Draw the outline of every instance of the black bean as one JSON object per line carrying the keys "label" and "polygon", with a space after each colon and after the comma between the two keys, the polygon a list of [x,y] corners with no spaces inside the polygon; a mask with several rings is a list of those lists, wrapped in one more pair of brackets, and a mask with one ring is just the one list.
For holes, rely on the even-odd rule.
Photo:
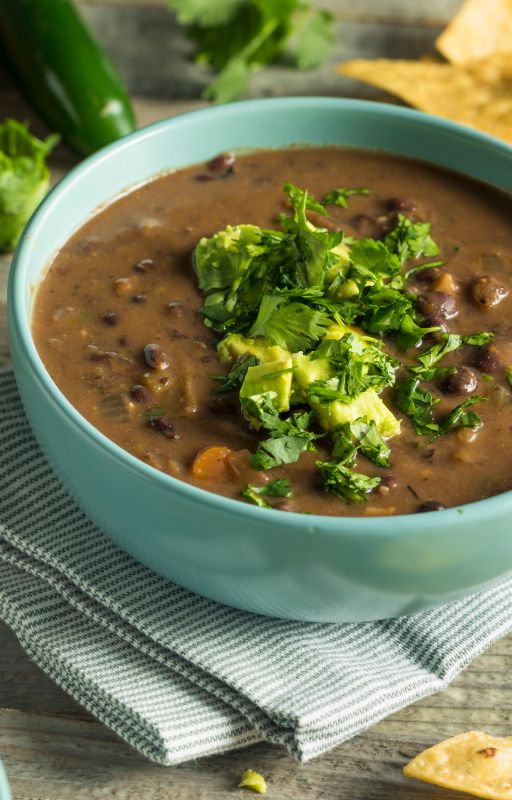
{"label": "black bean", "polygon": [[475,302],[480,306],[486,309],[492,308],[497,305],[508,296],[509,291],[499,280],[492,276],[487,275],[480,278],[474,282],[471,288],[471,295]]}
{"label": "black bean", "polygon": [[414,278],[417,282],[422,283],[431,283],[441,277],[445,272],[444,270],[437,268],[427,268],[429,269],[424,269],[414,274]]}
{"label": "black bean", "polygon": [[454,374],[448,376],[442,386],[443,392],[447,394],[470,394],[476,390],[478,381],[474,371],[469,366],[459,366]]}
{"label": "black bean", "polygon": [[445,506],[441,503],[437,501],[430,500],[424,502],[418,507],[417,511],[422,513],[423,512],[427,512],[443,510],[445,509]]}
{"label": "black bean", "polygon": [[422,327],[427,328],[431,328],[436,327],[440,329],[437,331],[432,331],[427,334],[427,336],[434,340],[440,340],[442,334],[447,332],[448,329],[445,321],[442,317],[438,316],[434,316],[425,319],[422,323]]}
{"label": "black bean", "polygon": [[139,293],[131,297],[132,302],[138,304],[143,303],[147,300],[147,295],[144,293]]}
{"label": "black bean", "polygon": [[103,314],[102,319],[103,323],[110,326],[114,326],[118,324],[119,320],[118,314],[112,311],[108,311]]}
{"label": "black bean", "polygon": [[148,365],[154,369],[163,370],[169,368],[169,360],[166,354],[158,344],[147,344],[144,348],[144,357]]}
{"label": "black bean", "polygon": [[381,481],[376,491],[381,494],[388,494],[390,490],[394,489],[398,487],[399,483],[396,477],[392,475],[384,475],[381,479]]}
{"label": "black bean", "polygon": [[457,306],[455,299],[453,296],[445,292],[434,291],[419,295],[416,301],[416,307],[419,312],[428,318],[439,317],[445,320],[451,319],[457,316],[459,312]]}
{"label": "black bean", "polygon": [[225,174],[229,171],[232,172],[235,161],[235,154],[227,152],[229,153],[223,153],[219,155],[213,159],[208,163],[208,169],[213,172],[221,173]]}
{"label": "black bean", "polygon": [[482,373],[493,375],[499,372],[502,368],[502,364],[497,354],[495,347],[492,345],[481,349],[476,360],[476,366]]}
{"label": "black bean", "polygon": [[376,217],[365,214],[359,214],[349,219],[349,223],[362,237],[369,238],[382,238],[386,231],[386,227]]}
{"label": "black bean", "polygon": [[412,200],[400,197],[390,197],[387,202],[387,206],[390,210],[395,211],[401,212],[405,211],[408,212],[412,212],[416,211],[417,206]]}
{"label": "black bean", "polygon": [[212,181],[214,180],[214,176],[209,174],[204,173],[200,173],[193,176],[195,181],[202,182],[207,182]]}
{"label": "black bean", "polygon": [[140,261],[134,266],[134,270],[141,273],[145,273],[154,269],[156,265],[154,260],[150,258],[145,258]]}
{"label": "black bean", "polygon": [[208,407],[211,412],[215,414],[223,414],[232,415],[236,414],[237,410],[236,404],[233,401],[226,397],[218,397],[211,401]]}
{"label": "black bean", "polygon": [[175,424],[166,416],[151,416],[148,420],[148,426],[166,438],[171,439],[176,438]]}
{"label": "black bean", "polygon": [[146,386],[140,384],[136,384],[131,387],[130,392],[130,396],[133,401],[139,403],[148,403],[151,399],[151,393]]}

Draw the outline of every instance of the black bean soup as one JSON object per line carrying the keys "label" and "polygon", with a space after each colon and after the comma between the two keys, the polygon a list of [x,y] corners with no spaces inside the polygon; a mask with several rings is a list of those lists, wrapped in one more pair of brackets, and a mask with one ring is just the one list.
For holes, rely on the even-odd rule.
{"label": "black bean soup", "polygon": [[179,479],[224,496],[284,510],[326,515],[390,515],[443,509],[494,495],[512,488],[512,392],[511,197],[476,182],[429,165],[384,154],[328,146],[221,155],[213,161],[159,177],[121,197],[90,219],[57,254],[38,290],[32,322],[36,346],[53,380],[76,408],[106,436],[148,464]]}

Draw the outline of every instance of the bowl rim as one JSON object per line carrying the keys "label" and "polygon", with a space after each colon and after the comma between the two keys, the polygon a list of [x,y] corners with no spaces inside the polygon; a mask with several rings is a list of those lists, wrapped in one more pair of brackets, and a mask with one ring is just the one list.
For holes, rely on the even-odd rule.
{"label": "bowl rim", "polygon": [[[379,116],[403,120],[452,133],[467,140],[489,147],[510,158],[512,154],[512,147],[499,139],[456,122],[404,107],[360,99],[328,97],[281,97],[242,101],[197,109],[160,120],[125,136],[84,159],[53,187],[36,210],[24,230],[12,261],[8,285],[8,313],[10,334],[20,345],[24,361],[55,404],[75,427],[109,457],[148,480],[155,481],[165,490],[179,493],[192,502],[260,522],[267,520],[273,526],[307,529],[335,535],[349,532],[355,535],[368,534],[384,536],[391,533],[411,536],[438,527],[441,522],[446,526],[464,525],[470,512],[473,522],[484,521],[508,510],[512,511],[512,489],[487,498],[434,512],[367,517],[313,515],[260,508],[241,501],[219,495],[168,475],[134,456],[97,429],[73,406],[50,376],[35,346],[29,320],[25,320],[25,304],[30,242],[51,216],[55,203],[90,171],[95,169],[114,153],[119,153],[165,130],[175,128],[197,119],[237,115],[252,111],[287,108],[300,110],[325,109],[338,110],[342,113],[370,112]],[[104,199],[106,204],[114,202],[123,191]],[[85,223],[85,218],[76,229]]]}

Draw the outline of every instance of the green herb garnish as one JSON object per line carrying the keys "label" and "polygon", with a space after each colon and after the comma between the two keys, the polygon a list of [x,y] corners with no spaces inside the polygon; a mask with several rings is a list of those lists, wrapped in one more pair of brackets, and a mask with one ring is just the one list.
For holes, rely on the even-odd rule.
{"label": "green herb garnish", "polygon": [[49,184],[49,171],[45,161],[59,139],[58,135],[52,135],[41,141],[30,133],[27,125],[8,118],[0,127],[0,250],[11,250],[15,248],[23,229],[29,218],[48,190]]}
{"label": "green herb garnish", "polygon": [[260,507],[270,508],[273,507],[262,498],[265,496],[287,498],[293,497],[293,493],[290,480],[286,479],[276,479],[260,487],[250,484],[241,492],[241,496]]}
{"label": "green herb garnish", "polygon": [[482,425],[482,421],[479,415],[475,412],[468,412],[467,409],[471,406],[478,403],[485,402],[487,398],[479,396],[472,396],[453,409],[443,421],[440,426],[441,432],[444,433],[456,430],[462,427],[477,428]]}
{"label": "green herb garnish", "polygon": [[422,222],[413,222],[403,215],[398,213],[397,223],[393,231],[388,234],[385,238],[385,244],[392,252],[397,254],[402,264],[411,258],[415,258],[435,256],[439,253],[439,247],[430,235],[430,223]]}
{"label": "green herb garnish", "polygon": [[179,22],[187,26],[189,34],[198,46],[197,60],[212,67],[217,73],[216,77],[203,93],[204,97],[221,102],[227,102],[237,98],[245,91],[251,72],[286,54],[299,69],[309,69],[320,65],[331,50],[335,37],[334,17],[329,12],[310,8],[310,0],[282,0],[278,2],[266,0],[168,0],[170,8],[177,14]]}
{"label": "green herb garnish", "polygon": [[375,422],[364,417],[360,417],[353,422],[349,422],[339,426],[332,431],[332,437],[333,443],[332,456],[337,462],[344,465],[352,463],[358,451],[359,451],[374,463],[380,466],[389,467],[390,448],[378,431]]}
{"label": "green herb garnish", "polygon": [[258,362],[256,358],[252,356],[242,357],[239,361],[238,360],[227,375],[210,375],[211,379],[217,381],[222,382],[216,389],[216,393],[226,393],[240,388],[246,375],[247,371],[251,366],[255,366]]}
{"label": "green herb garnish", "polygon": [[257,469],[269,469],[280,465],[296,462],[302,452],[315,450],[314,442],[321,434],[315,433],[309,430],[315,416],[313,411],[292,413],[288,418],[281,418],[273,405],[273,392],[267,392],[248,398],[243,398],[242,405],[245,414],[260,423],[262,428],[270,434],[269,438],[260,443],[256,452],[251,458],[251,464]]}
{"label": "green herb garnish", "polygon": [[349,503],[357,503],[364,502],[367,498],[368,493],[378,486],[381,480],[379,477],[371,477],[351,470],[342,464],[331,462],[316,461],[316,465],[320,472],[323,482],[324,488],[328,491],[334,494],[343,501]]}
{"label": "green herb garnish", "polygon": [[348,206],[348,198],[354,195],[370,195],[370,190],[366,188],[336,188],[326,194],[321,201],[323,206],[332,205],[336,205],[346,209]]}

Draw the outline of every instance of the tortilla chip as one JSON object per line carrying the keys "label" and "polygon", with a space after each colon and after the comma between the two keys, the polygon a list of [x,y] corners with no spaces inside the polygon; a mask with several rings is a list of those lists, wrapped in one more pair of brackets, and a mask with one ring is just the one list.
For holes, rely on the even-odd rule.
{"label": "tortilla chip", "polygon": [[482,732],[471,731],[445,740],[419,754],[406,765],[403,771],[405,776],[415,778],[444,788],[458,790],[488,800],[512,800],[512,737],[503,738],[495,737]]}
{"label": "tortilla chip", "polygon": [[506,53],[462,67],[442,63],[386,59],[366,60],[359,59],[343,63],[336,68],[339,73],[364,81],[389,92],[421,110],[466,124],[512,143],[512,59]]}
{"label": "tortilla chip", "polygon": [[461,9],[436,41],[437,49],[451,62],[457,64],[465,64],[472,61],[484,58],[498,52],[509,53],[512,57],[512,0],[466,0]]}

